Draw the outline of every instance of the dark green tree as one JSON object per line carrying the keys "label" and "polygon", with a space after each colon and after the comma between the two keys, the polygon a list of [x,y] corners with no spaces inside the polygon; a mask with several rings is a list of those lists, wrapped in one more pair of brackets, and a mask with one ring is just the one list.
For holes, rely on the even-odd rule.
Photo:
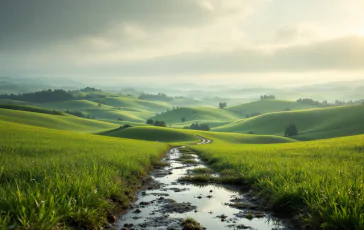
{"label": "dark green tree", "polygon": [[294,136],[298,134],[298,130],[295,124],[292,123],[290,124],[287,126],[286,125],[285,132],[285,136],[288,137]]}
{"label": "dark green tree", "polygon": [[153,125],[154,123],[153,119],[147,119],[146,124]]}
{"label": "dark green tree", "polygon": [[186,120],[186,117],[182,117],[181,120],[183,122],[187,121]]}

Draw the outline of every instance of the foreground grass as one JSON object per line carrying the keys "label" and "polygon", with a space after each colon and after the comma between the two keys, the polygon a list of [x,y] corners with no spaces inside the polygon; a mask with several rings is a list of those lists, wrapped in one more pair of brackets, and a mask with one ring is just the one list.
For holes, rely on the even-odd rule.
{"label": "foreground grass", "polygon": [[0,229],[43,229],[66,228],[99,228],[106,223],[108,218],[121,209],[129,206],[129,201],[133,198],[134,192],[138,187],[141,179],[151,168],[152,164],[162,157],[167,148],[166,144],[116,138],[68,132],[18,124],[10,122],[0,121],[0,134],[1,138],[0,149]]}
{"label": "foreground grass", "polygon": [[253,185],[261,198],[265,198],[267,203],[275,210],[282,213],[294,213],[311,229],[364,229],[364,201],[363,197],[364,183],[364,135],[316,141],[290,143],[284,144],[250,145],[227,144],[220,141],[216,141],[209,145],[198,145],[190,147],[196,151],[215,169],[219,171],[230,170],[235,171],[245,183]]}

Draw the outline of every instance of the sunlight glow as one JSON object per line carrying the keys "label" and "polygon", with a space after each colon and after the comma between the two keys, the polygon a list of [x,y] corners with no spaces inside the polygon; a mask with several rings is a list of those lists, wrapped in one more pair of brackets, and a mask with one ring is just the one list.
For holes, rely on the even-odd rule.
{"label": "sunlight glow", "polygon": [[356,31],[356,33],[357,35],[362,36],[364,37],[364,28],[362,28]]}

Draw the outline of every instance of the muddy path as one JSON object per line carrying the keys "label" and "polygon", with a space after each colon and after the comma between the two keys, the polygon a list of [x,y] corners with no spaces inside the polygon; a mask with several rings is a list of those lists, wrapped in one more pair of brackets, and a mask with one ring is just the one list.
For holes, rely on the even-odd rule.
{"label": "muddy path", "polygon": [[[254,202],[239,187],[210,183],[205,183],[197,184],[184,182],[179,180],[181,177],[192,174],[196,168],[204,170],[211,171],[199,158],[197,155],[189,153],[187,157],[184,152],[185,146],[175,148],[171,149],[163,160],[168,165],[155,170],[152,174],[145,189],[138,192],[138,197],[132,207],[114,223],[112,228],[120,230],[133,229],[182,229],[181,223],[184,218],[191,217],[200,223],[204,229],[290,229],[284,221],[274,217],[268,212]],[[201,140],[200,144],[210,144],[210,140],[199,137]],[[212,176],[220,176],[212,172]]]}

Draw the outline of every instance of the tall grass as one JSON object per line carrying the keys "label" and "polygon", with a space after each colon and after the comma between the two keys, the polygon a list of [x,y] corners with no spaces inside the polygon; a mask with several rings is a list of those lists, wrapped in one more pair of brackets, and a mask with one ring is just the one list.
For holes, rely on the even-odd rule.
{"label": "tall grass", "polygon": [[201,145],[192,147],[217,170],[221,171],[231,169],[238,173],[244,182],[253,185],[261,198],[265,198],[268,204],[278,212],[295,213],[305,225],[313,229],[364,229],[364,201],[363,197],[364,185],[364,135],[299,143],[256,145],[247,145],[228,144],[216,141],[210,145]]}
{"label": "tall grass", "polygon": [[120,209],[128,207],[129,203],[140,183],[141,179],[148,171],[154,162],[161,158],[167,148],[165,144],[90,135],[41,128],[0,121],[0,211],[0,228],[29,229],[76,228],[99,228],[107,222],[108,216],[117,213]]}

